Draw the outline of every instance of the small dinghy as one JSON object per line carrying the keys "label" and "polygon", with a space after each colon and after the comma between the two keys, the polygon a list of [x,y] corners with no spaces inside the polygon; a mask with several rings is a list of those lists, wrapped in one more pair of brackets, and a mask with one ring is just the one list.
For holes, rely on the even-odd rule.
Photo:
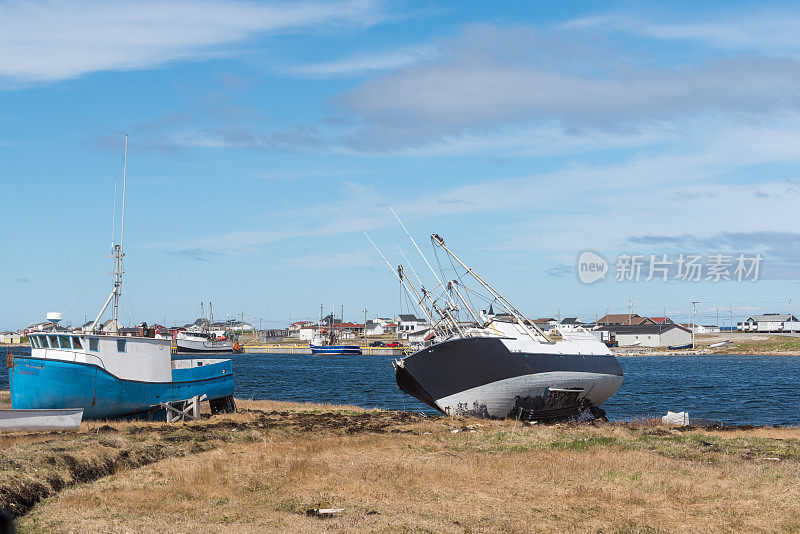
{"label": "small dinghy", "polygon": [[709,345],[709,348],[719,348],[724,346],[730,343],[730,340],[724,340],[724,341],[713,343]]}
{"label": "small dinghy", "polygon": [[77,430],[81,423],[84,409],[0,409],[0,431],[40,431],[63,430]]}

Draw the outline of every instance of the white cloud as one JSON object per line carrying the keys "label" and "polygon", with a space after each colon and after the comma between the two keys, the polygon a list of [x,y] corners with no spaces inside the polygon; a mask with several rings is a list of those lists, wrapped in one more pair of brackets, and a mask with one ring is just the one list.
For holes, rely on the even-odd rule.
{"label": "white cloud", "polygon": [[695,14],[694,19],[677,21],[666,13],[657,20],[642,16],[619,15],[613,14],[576,19],[559,25],[562,29],[600,29],[631,33],[663,40],[684,40],[722,49],[756,51],[777,54],[797,51],[800,46],[800,34],[797,30],[800,19],[800,11],[792,7],[785,9],[736,9],[723,12],[712,12],[701,15]]}
{"label": "white cloud", "polygon": [[[536,251],[556,254],[580,249],[615,250],[632,235],[713,235],[722,232],[759,232],[785,227],[786,213],[792,213],[800,202],[800,183],[778,178],[740,185],[729,184],[725,177],[741,168],[769,163],[800,163],[800,157],[792,143],[778,141],[787,134],[781,127],[754,129],[730,127],[724,135],[717,132],[706,145],[655,155],[639,155],[621,163],[601,165],[572,165],[557,171],[510,178],[490,179],[475,184],[398,193],[352,185],[337,199],[328,199],[324,206],[313,205],[284,212],[274,211],[263,229],[157,244],[164,250],[188,250],[195,254],[207,249],[233,254],[249,253],[273,243],[289,239],[339,236],[378,230],[396,225],[387,208],[391,203],[404,219],[416,221],[452,219],[469,215],[471,220],[488,220],[471,216],[490,213],[515,214],[519,221],[492,238],[492,250]],[[686,142],[691,145],[709,134],[704,131]],[[288,226],[284,222],[290,219],[297,222]]]}
{"label": "white cloud", "polygon": [[566,129],[603,130],[627,135],[637,130],[670,127],[680,131],[682,121],[698,118],[752,120],[768,115],[800,110],[800,58],[785,55],[780,57],[746,55],[723,57],[690,57],[682,63],[662,63],[597,38],[596,31],[576,29],[563,30],[529,27],[499,27],[484,25],[465,28],[459,36],[437,43],[442,57],[409,65],[370,79],[338,98],[337,104],[360,119],[362,128],[351,136],[351,147],[367,151],[412,149],[460,140],[508,135],[508,129],[530,129],[554,125]]}
{"label": "white cloud", "polygon": [[417,46],[389,52],[366,54],[359,54],[349,57],[325,62],[301,65],[292,69],[292,73],[303,76],[324,78],[333,77],[355,77],[374,72],[397,69],[415,63],[432,60],[440,55],[438,48],[431,46]]}
{"label": "white cloud", "polygon": [[0,76],[16,82],[49,81],[70,78],[101,70],[123,70],[155,67],[174,60],[194,60],[233,54],[232,46],[263,32],[284,32],[312,28],[326,28],[334,25],[365,26],[374,24],[384,18],[378,0],[309,1],[278,3],[258,3],[224,0],[148,0],[140,2],[108,2],[88,0],[73,2],[46,0],[37,2],[13,1],[0,5]]}

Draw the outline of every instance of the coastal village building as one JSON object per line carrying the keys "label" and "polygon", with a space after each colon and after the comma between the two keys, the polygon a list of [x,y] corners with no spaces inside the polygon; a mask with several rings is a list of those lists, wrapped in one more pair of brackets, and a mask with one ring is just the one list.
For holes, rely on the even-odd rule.
{"label": "coastal village building", "polygon": [[642,317],[637,314],[607,314],[597,321],[597,325],[628,325],[653,324],[658,324],[648,317]]}
{"label": "coastal village building", "polygon": [[743,322],[737,323],[737,330],[748,332],[771,332],[775,333],[788,332],[796,332],[800,331],[800,324],[794,315],[773,313],[758,315],[751,316]]}
{"label": "coastal village building", "polygon": [[300,332],[301,328],[307,325],[312,325],[311,321],[299,321],[291,324],[288,328],[288,333],[287,337],[298,338],[300,337]]}
{"label": "coastal village building", "polygon": [[11,343],[20,343],[22,338],[21,334],[17,332],[6,331],[4,332],[0,332],[0,343],[8,344]]}
{"label": "coastal village building", "polygon": [[398,316],[396,321],[398,337],[402,339],[408,339],[408,336],[417,332],[425,331],[429,329],[430,325],[426,320],[418,318],[414,315],[408,314],[402,314]]}
{"label": "coastal village building", "polygon": [[692,334],[690,329],[674,324],[661,325],[649,324],[639,324],[637,325],[606,325],[592,332],[602,341],[609,344],[615,344],[620,347],[640,346],[645,347],[658,347],[679,346],[691,343]]}

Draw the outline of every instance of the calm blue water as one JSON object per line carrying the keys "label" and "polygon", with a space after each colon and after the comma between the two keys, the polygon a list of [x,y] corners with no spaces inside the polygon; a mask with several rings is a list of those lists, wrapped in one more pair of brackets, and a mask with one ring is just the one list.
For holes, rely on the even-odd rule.
{"label": "calm blue water", "polygon": [[[668,411],[689,411],[690,417],[715,419],[734,424],[777,425],[800,425],[800,357],[766,356],[646,356],[619,358],[625,374],[623,386],[603,407],[611,420],[625,420],[638,417],[662,416]],[[429,407],[400,392],[395,383],[390,356],[326,356],[259,354],[233,355],[237,398],[247,398],[319,402],[432,412]],[[0,373],[0,389],[8,389],[8,373]]]}

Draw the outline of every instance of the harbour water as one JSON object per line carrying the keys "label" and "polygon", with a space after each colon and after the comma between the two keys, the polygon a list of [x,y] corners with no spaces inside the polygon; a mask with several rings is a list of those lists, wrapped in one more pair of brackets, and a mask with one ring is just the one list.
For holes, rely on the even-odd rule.
{"label": "harbour water", "polygon": [[[776,425],[800,426],[800,356],[676,356],[647,356],[618,358],[625,374],[623,386],[603,407],[611,420],[626,420],[664,415],[667,410],[689,412],[690,417],[715,419],[731,424]],[[420,411],[431,414],[435,412],[412,397],[402,394],[395,384],[391,361],[393,356],[322,356],[248,353],[232,356],[236,381],[235,397],[245,398],[345,404],[399,410]],[[0,376],[0,389],[8,389],[8,376],[4,369]]]}

